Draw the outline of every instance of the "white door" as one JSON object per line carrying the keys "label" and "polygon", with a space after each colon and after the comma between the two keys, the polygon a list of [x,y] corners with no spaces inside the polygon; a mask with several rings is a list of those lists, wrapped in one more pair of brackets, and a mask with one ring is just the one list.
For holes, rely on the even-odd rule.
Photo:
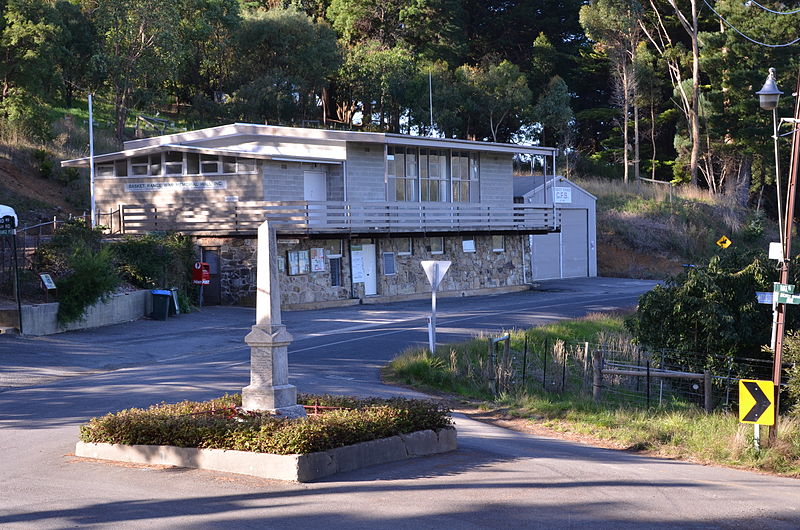
{"label": "white door", "polygon": [[564,278],[581,277],[589,277],[589,259],[587,210],[573,209],[563,209],[562,214],[562,269]]}
{"label": "white door", "polygon": [[[313,203],[317,202],[320,203],[325,202],[327,197],[326,190],[326,173],[317,171],[304,171],[304,200]],[[308,204],[308,221],[310,225],[318,225],[325,224],[325,207],[323,204]]]}
{"label": "white door", "polygon": [[364,244],[362,247],[363,263],[364,279],[365,295],[369,296],[377,294],[377,279],[376,256],[376,246],[373,244]]}
{"label": "white door", "polygon": [[537,234],[532,236],[532,250],[533,278],[536,280],[555,279],[561,277],[561,255],[560,251],[561,241],[561,233],[549,233],[547,234]]}

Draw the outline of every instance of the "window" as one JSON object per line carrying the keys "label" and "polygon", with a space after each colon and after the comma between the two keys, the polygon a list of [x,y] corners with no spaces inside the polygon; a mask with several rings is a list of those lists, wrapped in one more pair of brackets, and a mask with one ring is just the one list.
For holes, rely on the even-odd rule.
{"label": "window", "polygon": [[98,177],[114,177],[114,163],[105,163],[103,164],[95,164],[95,170]]}
{"label": "window", "polygon": [[429,238],[430,248],[431,254],[444,254],[444,248],[443,237],[433,237]]}
{"label": "window", "polygon": [[331,286],[335,287],[339,287],[343,286],[342,281],[342,257],[337,257],[335,258],[330,258],[329,262],[330,264]]}
{"label": "window", "polygon": [[342,240],[337,239],[325,241],[324,245],[325,253],[328,258],[340,258],[342,255],[342,250],[343,246],[342,244]]}
{"label": "window", "polygon": [[170,151],[165,153],[164,157],[165,165],[165,174],[170,175],[179,175],[183,174],[183,153]]}
{"label": "window", "polygon": [[453,151],[451,158],[452,192],[452,202],[479,202],[479,161],[478,154],[469,152],[459,151]]}
{"label": "window", "polygon": [[492,250],[495,252],[504,252],[504,235],[492,235]]}
{"label": "window", "polygon": [[413,251],[412,238],[404,238],[397,240],[397,246],[398,250],[397,254],[403,256],[412,255]]}
{"label": "window", "polygon": [[473,253],[476,251],[474,238],[468,238],[466,237],[462,239],[462,246],[463,252],[468,253]]}
{"label": "window", "polygon": [[203,174],[212,174],[219,173],[219,156],[215,155],[210,155],[204,154],[200,156],[200,160],[201,164],[200,169]]}
{"label": "window", "polygon": [[195,153],[187,153],[186,156],[187,170],[187,174],[196,175],[200,173],[199,168],[199,155]]}
{"label": "window", "polygon": [[149,156],[142,156],[140,157],[135,157],[131,158],[131,172],[133,176],[146,176],[149,174],[150,160]]}
{"label": "window", "polygon": [[390,200],[401,201],[417,201],[418,172],[417,157],[416,149],[412,148],[396,147],[387,147],[387,169],[389,194]]}
{"label": "window", "polygon": [[158,154],[150,155],[149,159],[150,161],[150,165],[149,174],[152,176],[157,176],[161,175],[161,153]]}
{"label": "window", "polygon": [[447,202],[447,183],[446,164],[447,158],[444,151],[421,149],[419,158],[420,164],[420,192],[422,201],[437,202]]}
{"label": "window", "polygon": [[230,174],[237,172],[237,159],[234,157],[223,156],[222,159],[223,169],[223,173]]}
{"label": "window", "polygon": [[117,177],[124,177],[128,175],[127,158],[122,160],[118,160],[114,162],[116,174]]}
{"label": "window", "polygon": [[256,171],[256,165],[254,159],[237,159],[237,168],[239,173],[250,173]]}
{"label": "window", "polygon": [[383,252],[383,269],[384,275],[396,275],[396,270],[395,253],[391,252]]}

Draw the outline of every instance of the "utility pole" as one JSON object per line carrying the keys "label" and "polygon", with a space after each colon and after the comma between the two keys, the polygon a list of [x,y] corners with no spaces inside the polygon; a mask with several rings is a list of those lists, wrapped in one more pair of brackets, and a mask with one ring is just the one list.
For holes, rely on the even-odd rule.
{"label": "utility pole", "polygon": [[[795,111],[793,123],[792,146],[790,161],[790,173],[787,194],[787,202],[786,215],[784,224],[783,255],[780,272],[780,284],[787,284],[789,280],[789,262],[791,255],[791,243],[795,206],[795,197],[797,189],[798,169],[800,162],[800,135],[797,130],[800,119],[800,70],[798,76],[795,101]],[[782,351],[785,328],[785,317],[787,305],[782,303],[777,305],[776,333],[774,353],[773,378],[773,383],[775,387],[775,423],[770,430],[769,435],[770,442],[776,441],[779,421],[779,410],[780,390],[782,371]]]}

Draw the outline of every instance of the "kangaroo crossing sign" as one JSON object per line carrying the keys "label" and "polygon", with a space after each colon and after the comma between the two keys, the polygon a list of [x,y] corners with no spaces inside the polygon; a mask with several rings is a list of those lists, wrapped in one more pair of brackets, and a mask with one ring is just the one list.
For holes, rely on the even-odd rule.
{"label": "kangaroo crossing sign", "polygon": [[775,421],[774,397],[775,391],[774,383],[772,381],[750,380],[740,380],[739,385],[739,421],[743,423],[748,423],[764,425],[774,425]]}

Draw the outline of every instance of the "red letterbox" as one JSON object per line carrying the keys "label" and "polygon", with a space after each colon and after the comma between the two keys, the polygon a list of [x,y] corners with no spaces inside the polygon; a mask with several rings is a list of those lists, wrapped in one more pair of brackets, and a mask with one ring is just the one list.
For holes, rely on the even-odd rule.
{"label": "red letterbox", "polygon": [[196,262],[193,269],[192,280],[193,284],[200,285],[210,285],[210,267],[208,263],[204,262]]}

